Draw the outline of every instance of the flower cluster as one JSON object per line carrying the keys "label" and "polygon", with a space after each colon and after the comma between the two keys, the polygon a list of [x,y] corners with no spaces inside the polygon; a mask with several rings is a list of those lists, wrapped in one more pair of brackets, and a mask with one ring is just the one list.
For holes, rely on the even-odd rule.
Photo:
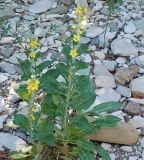
{"label": "flower cluster", "polygon": [[80,39],[80,35],[83,34],[84,30],[86,27],[86,25],[87,23],[85,14],[87,13],[87,7],[85,7],[77,6],[76,10],[75,11],[76,16],[77,14],[77,19],[75,24],[72,25],[72,29],[76,32],[75,33],[73,37],[73,41],[76,43],[78,43]]}
{"label": "flower cluster", "polygon": [[29,79],[28,82],[27,88],[28,94],[29,95],[31,95],[32,92],[38,90],[38,88],[40,83],[38,79],[34,80]]}
{"label": "flower cluster", "polygon": [[36,57],[36,51],[35,51],[38,47],[38,43],[37,39],[30,39],[29,41],[28,39],[28,44],[30,48],[29,58],[31,59],[35,59]]}
{"label": "flower cluster", "polygon": [[[83,6],[85,7],[77,6],[76,10],[75,8],[75,13],[77,17],[76,22],[71,26],[74,32],[72,39],[73,37],[73,43],[76,44],[80,41],[80,38],[82,34],[83,34],[86,27],[86,25],[87,23],[85,14],[87,13],[87,7]],[[75,48],[70,51],[70,55],[72,58],[76,58],[78,54]]]}

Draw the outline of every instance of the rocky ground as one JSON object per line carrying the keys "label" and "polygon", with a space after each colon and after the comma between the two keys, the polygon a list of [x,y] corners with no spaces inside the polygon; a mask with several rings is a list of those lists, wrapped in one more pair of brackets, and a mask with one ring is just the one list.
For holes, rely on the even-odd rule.
{"label": "rocky ground", "polygon": [[[97,0],[92,0],[88,2],[85,0],[76,0],[76,3],[81,3],[81,5],[89,5],[88,18],[88,22],[85,37],[81,37],[80,44],[89,44],[89,52],[85,55],[83,55],[84,61],[90,64],[89,70],[81,70],[80,74],[90,74],[94,79],[97,89],[97,97],[95,104],[111,101],[119,101],[123,103],[123,108],[111,114],[121,118],[123,124],[116,128],[113,132],[116,136],[116,140],[112,138],[111,132],[107,131],[107,136],[95,138],[93,138],[102,141],[101,145],[109,152],[112,160],[144,160],[144,2],[140,0],[126,0],[121,6],[116,8],[117,12],[110,17],[107,29],[105,43],[104,41],[104,37],[108,13],[107,7],[103,1]],[[69,32],[67,31],[68,27],[72,22],[72,18],[76,18],[73,11],[74,7],[74,2],[71,0],[39,0],[39,2],[34,0],[0,0],[0,18],[9,18],[12,26],[10,32],[14,33],[18,31],[24,32],[25,38],[31,37],[31,32],[27,29],[32,28],[34,33],[39,39],[39,44],[44,44],[40,51],[44,52],[45,59],[43,60],[56,58],[60,56],[58,52],[62,50],[60,39],[63,36],[68,36]],[[12,116],[15,111],[23,114],[27,114],[27,104],[21,101],[19,97],[14,90],[16,84],[20,79],[20,71],[16,57],[25,60],[27,56],[22,48],[17,44],[12,43],[14,37],[10,36],[4,36],[2,32],[0,32],[0,150],[5,150],[9,149],[14,150],[22,150],[26,144],[26,135],[17,129],[12,122]],[[51,24],[57,26],[55,32],[49,32]]]}

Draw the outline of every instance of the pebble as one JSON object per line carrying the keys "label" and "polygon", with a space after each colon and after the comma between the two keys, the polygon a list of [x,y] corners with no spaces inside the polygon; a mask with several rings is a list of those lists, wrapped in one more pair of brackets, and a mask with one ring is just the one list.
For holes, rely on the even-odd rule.
{"label": "pebble", "polygon": [[125,64],[127,60],[125,59],[127,58],[122,57],[118,57],[116,60],[117,63],[121,64]]}
{"label": "pebble", "polygon": [[100,35],[104,32],[104,29],[100,28],[101,27],[92,26],[86,30],[86,37],[90,38],[94,38]]}
{"label": "pebble", "polygon": [[5,103],[3,97],[0,96],[0,112],[3,112],[5,105]]}
{"label": "pebble", "polygon": [[3,127],[3,124],[8,116],[9,115],[1,115],[0,118],[0,129],[4,128]]}
{"label": "pebble", "polygon": [[122,95],[123,96],[128,98],[131,97],[131,89],[120,85],[118,85],[116,91]]}
{"label": "pebble", "polygon": [[47,30],[39,27],[40,28],[36,28],[35,31],[35,35],[39,37],[45,37],[47,32]]}
{"label": "pebble", "polygon": [[15,74],[16,72],[15,66],[12,64],[10,64],[5,62],[1,62],[3,63],[0,63],[0,70],[4,72],[6,72],[11,74]]}
{"label": "pebble", "polygon": [[42,13],[52,8],[53,4],[53,1],[51,0],[36,0],[36,2],[28,7],[29,12],[36,13]]}
{"label": "pebble", "polygon": [[7,133],[5,133],[1,132],[0,135],[0,150],[3,150],[3,146],[11,150],[12,151],[20,151],[24,148],[26,147],[26,142],[20,138],[11,134]]}
{"label": "pebble", "polygon": [[4,73],[0,73],[0,83],[2,83],[8,80],[8,78]]}
{"label": "pebble", "polygon": [[97,95],[95,103],[97,105],[101,103],[109,102],[113,101],[118,102],[120,100],[121,96],[121,95],[117,93],[114,89],[110,88],[103,88],[98,90],[97,89],[97,93],[98,97]]}
{"label": "pebble", "polygon": [[0,44],[5,44],[12,43],[12,41],[16,38],[12,37],[2,37],[0,41]]}
{"label": "pebble", "polygon": [[136,29],[135,25],[131,22],[130,22],[125,26],[124,31],[124,32],[130,34],[135,32],[136,30]]}
{"label": "pebble", "polygon": [[120,149],[126,152],[133,152],[133,151],[132,147],[128,146],[124,146],[120,147]]}
{"label": "pebble", "polygon": [[110,155],[111,160],[116,160],[116,155],[113,153],[108,154]]}
{"label": "pebble", "polygon": [[140,160],[138,158],[140,157],[134,156],[130,156],[128,160]]}
{"label": "pebble", "polygon": [[131,42],[127,41],[127,39],[118,38],[114,40],[111,44],[112,53],[115,55],[118,55],[126,57],[128,56],[135,55],[133,56],[138,56],[138,50]]}
{"label": "pebble", "polygon": [[141,76],[141,77],[133,79],[130,84],[130,87],[132,91],[132,93],[135,99],[136,98],[144,98],[144,84],[143,86],[144,82],[144,76]]}
{"label": "pebble", "polygon": [[106,143],[102,143],[101,146],[106,150],[108,150],[111,146],[111,144]]}

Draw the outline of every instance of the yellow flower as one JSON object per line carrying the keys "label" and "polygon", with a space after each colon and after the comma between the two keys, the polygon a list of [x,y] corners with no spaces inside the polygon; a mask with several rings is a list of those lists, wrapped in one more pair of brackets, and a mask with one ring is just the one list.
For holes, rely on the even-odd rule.
{"label": "yellow flower", "polygon": [[29,78],[28,83],[27,89],[28,91],[28,95],[30,95],[33,91],[38,90],[39,84],[40,83],[39,80],[30,80]]}
{"label": "yellow flower", "polygon": [[34,122],[36,119],[37,118],[33,115],[31,115],[31,118]]}
{"label": "yellow flower", "polygon": [[81,35],[85,32],[82,30],[79,31],[80,35]]}
{"label": "yellow flower", "polygon": [[32,111],[32,112],[36,112],[36,110],[33,106]]}
{"label": "yellow flower", "polygon": [[86,26],[82,24],[80,27],[81,30],[83,30],[87,27]]}
{"label": "yellow flower", "polygon": [[77,27],[74,23],[71,27],[72,29],[76,29]]}
{"label": "yellow flower", "polygon": [[29,55],[30,58],[35,59],[36,57],[36,52],[34,51],[32,51]]}
{"label": "yellow flower", "polygon": [[76,14],[81,14],[82,12],[82,7],[78,6],[77,6],[76,10]]}
{"label": "yellow flower", "polygon": [[76,42],[78,42],[80,39],[80,35],[74,35],[73,37],[73,41]]}
{"label": "yellow flower", "polygon": [[38,43],[37,39],[30,39],[32,40],[28,40],[28,42],[29,46],[35,49],[38,47]]}
{"label": "yellow flower", "polygon": [[70,55],[73,59],[74,58],[78,55],[76,50],[75,49],[70,51]]}

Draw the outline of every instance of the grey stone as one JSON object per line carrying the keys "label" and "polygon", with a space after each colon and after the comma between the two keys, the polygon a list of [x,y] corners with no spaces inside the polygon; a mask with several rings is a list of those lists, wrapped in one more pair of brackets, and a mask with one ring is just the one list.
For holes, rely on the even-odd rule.
{"label": "grey stone", "polygon": [[2,37],[0,41],[0,44],[5,44],[12,43],[15,38],[13,37]]}
{"label": "grey stone", "polygon": [[84,6],[88,6],[88,4],[87,0],[75,0],[76,5]]}
{"label": "grey stone", "polygon": [[8,116],[9,115],[1,115],[0,118],[0,129],[4,128],[3,127],[3,124]]}
{"label": "grey stone", "polygon": [[126,56],[130,56],[132,55],[137,56],[138,54],[138,49],[130,42],[123,38],[124,39],[120,38],[118,38],[114,40],[111,44],[112,53],[115,55]]}
{"label": "grey stone", "polygon": [[68,7],[67,7],[63,5],[61,6],[57,6],[57,8],[52,9],[46,12],[46,15],[51,14],[64,14],[68,12]]}
{"label": "grey stone", "polygon": [[53,1],[49,0],[36,0],[36,2],[28,7],[29,12],[36,13],[42,13],[52,8],[53,5]]}
{"label": "grey stone", "polygon": [[75,0],[59,0],[66,5],[72,5],[74,1]]}
{"label": "grey stone", "polygon": [[79,43],[82,44],[86,44],[90,42],[90,38],[84,37],[82,36],[80,39]]}
{"label": "grey stone", "polygon": [[116,60],[117,63],[122,64],[126,63],[126,58],[122,57],[118,57]]}
{"label": "grey stone", "polygon": [[136,25],[137,30],[144,29],[144,18],[140,18],[142,19],[136,20],[134,21],[135,27]]}
{"label": "grey stone", "polygon": [[108,154],[110,155],[111,160],[116,160],[116,155],[113,153]]}
{"label": "grey stone", "polygon": [[113,21],[109,23],[110,31],[113,32],[117,32],[119,29],[118,22]]}
{"label": "grey stone", "polygon": [[107,60],[103,60],[102,63],[109,71],[114,71],[114,70],[116,66],[116,62],[114,61]]}
{"label": "grey stone", "polygon": [[5,103],[3,97],[0,96],[0,112],[3,112],[5,105]]}
{"label": "grey stone", "polygon": [[14,8],[16,7],[12,6],[6,6],[2,9],[0,9],[0,17],[9,16],[13,17],[15,15]]}
{"label": "grey stone", "polygon": [[136,29],[135,25],[131,22],[129,22],[124,28],[124,32],[128,34],[134,33],[136,30]]}
{"label": "grey stone", "polygon": [[144,159],[144,151],[143,149],[142,155],[142,159]]}
{"label": "grey stone", "polygon": [[17,28],[17,23],[19,22],[20,18],[19,17],[15,17],[8,20],[9,23],[7,24],[11,26],[11,27],[9,31],[8,30],[8,35],[10,35],[16,32]]}
{"label": "grey stone", "polygon": [[144,84],[143,86],[144,82],[144,76],[141,77],[137,78],[136,78],[131,81],[130,86],[130,87],[132,91],[133,96],[136,98],[144,98]]}
{"label": "grey stone", "polygon": [[10,57],[12,54],[14,50],[14,48],[6,47],[5,49],[3,46],[2,51],[2,55],[6,58]]}
{"label": "grey stone", "polygon": [[131,64],[135,64],[139,66],[140,67],[144,68],[144,55],[143,55],[136,57],[132,58],[130,62]]}
{"label": "grey stone", "polygon": [[117,89],[115,90],[123,96],[126,97],[130,98],[128,97],[131,97],[131,92],[130,88],[125,87],[120,85],[118,85]]}
{"label": "grey stone", "polygon": [[104,7],[100,10],[101,13],[108,16],[109,15],[109,11],[108,8]]}
{"label": "grey stone", "polygon": [[9,61],[10,62],[14,64],[18,64],[18,62],[17,58],[22,60],[26,60],[27,59],[27,55],[24,53],[19,53],[15,54],[8,59]]}
{"label": "grey stone", "polygon": [[39,27],[35,29],[35,35],[39,37],[45,37],[47,32],[47,30]]}
{"label": "grey stone", "polygon": [[15,74],[16,72],[15,66],[12,64],[10,64],[5,62],[1,62],[3,63],[0,63],[0,70],[4,72],[6,72],[11,74]]}
{"label": "grey stone", "polygon": [[97,76],[96,75],[95,81],[96,87],[100,88],[104,87],[102,88],[115,88],[116,86],[115,80],[114,77],[110,76],[101,75]]}
{"label": "grey stone", "polygon": [[128,146],[124,146],[120,147],[120,149],[126,152],[133,152],[133,151],[132,147]]}
{"label": "grey stone", "polygon": [[2,83],[8,80],[8,78],[4,73],[0,73],[0,83]]}
{"label": "grey stone", "polygon": [[99,45],[99,37],[96,37],[92,39],[91,44],[92,45]]}
{"label": "grey stone", "polygon": [[1,132],[0,135],[0,150],[3,150],[3,146],[11,150],[12,151],[20,151],[24,148],[26,147],[26,142],[20,138],[11,134],[7,133],[5,133]]}
{"label": "grey stone", "polygon": [[25,15],[22,17],[26,20],[32,21],[36,18],[33,16],[29,15]]}
{"label": "grey stone", "polygon": [[121,95],[117,93],[114,89],[110,88],[104,88],[97,90],[97,93],[98,97],[97,95],[96,100],[94,103],[95,106],[101,103],[109,102],[113,101],[118,102],[120,100],[121,96]]}
{"label": "grey stone", "polygon": [[106,67],[101,64],[96,64],[94,70],[95,75],[96,77],[100,75],[108,76],[113,77],[113,75],[108,71]]}
{"label": "grey stone", "polygon": [[87,29],[86,30],[86,37],[90,38],[94,38],[100,35],[104,32],[104,29],[99,27],[93,26],[92,26]]}

